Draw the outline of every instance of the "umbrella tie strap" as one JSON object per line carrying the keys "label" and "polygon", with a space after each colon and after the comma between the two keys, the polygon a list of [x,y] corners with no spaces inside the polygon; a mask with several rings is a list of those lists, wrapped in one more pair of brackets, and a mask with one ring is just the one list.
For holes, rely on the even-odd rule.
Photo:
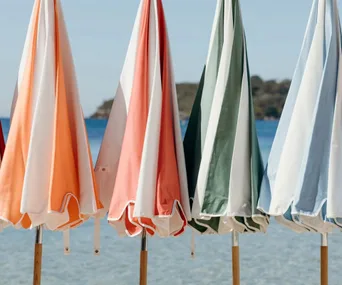
{"label": "umbrella tie strap", "polygon": [[64,231],[63,230],[63,235],[64,249],[64,253],[65,255],[69,255],[70,253],[70,230],[68,229]]}
{"label": "umbrella tie strap", "polygon": [[194,258],[195,258],[195,231],[196,230],[192,229],[191,238],[191,257]]}
{"label": "umbrella tie strap", "polygon": [[94,221],[94,255],[100,255],[100,218],[96,217]]}

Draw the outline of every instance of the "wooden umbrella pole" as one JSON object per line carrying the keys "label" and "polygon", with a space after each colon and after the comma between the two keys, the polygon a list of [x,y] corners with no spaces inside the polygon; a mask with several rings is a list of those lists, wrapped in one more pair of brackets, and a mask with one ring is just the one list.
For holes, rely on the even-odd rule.
{"label": "wooden umbrella pole", "polygon": [[323,233],[321,236],[321,285],[328,285],[328,233]]}
{"label": "wooden umbrella pole", "polygon": [[240,269],[239,250],[239,237],[237,232],[233,230],[232,235],[232,271],[233,281],[233,285],[240,285]]}
{"label": "wooden umbrella pole", "polygon": [[148,260],[147,241],[146,230],[144,227],[143,229],[141,241],[141,245],[140,262],[140,285],[147,285],[147,264]]}
{"label": "wooden umbrella pole", "polygon": [[40,285],[41,283],[41,276],[42,256],[42,245],[43,231],[42,226],[38,226],[36,229],[35,247],[34,262],[34,270],[33,281],[33,285]]}

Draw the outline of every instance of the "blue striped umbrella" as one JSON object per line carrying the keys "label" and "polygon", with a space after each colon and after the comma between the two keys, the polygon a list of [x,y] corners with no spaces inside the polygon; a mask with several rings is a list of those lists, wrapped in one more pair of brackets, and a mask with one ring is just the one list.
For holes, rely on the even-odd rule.
{"label": "blue striped umbrella", "polygon": [[[301,52],[283,112],[280,120],[263,179],[261,192],[258,208],[264,212],[275,217],[278,222],[297,232],[304,232],[309,231],[322,233],[322,249],[324,254],[322,261],[327,260],[327,233],[341,226],[342,209],[340,203],[342,196],[342,145],[341,94],[342,90],[341,63],[341,35],[339,15],[336,0],[314,0]],[[325,263],[322,274],[328,273]],[[322,284],[327,284],[327,274]]]}

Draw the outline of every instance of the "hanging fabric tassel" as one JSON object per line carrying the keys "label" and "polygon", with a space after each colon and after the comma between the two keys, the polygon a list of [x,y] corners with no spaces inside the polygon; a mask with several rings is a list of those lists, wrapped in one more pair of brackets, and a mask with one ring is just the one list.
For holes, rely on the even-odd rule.
{"label": "hanging fabric tassel", "polygon": [[195,231],[196,230],[192,229],[191,238],[191,258],[194,259],[195,257]]}
{"label": "hanging fabric tassel", "polygon": [[94,221],[94,255],[99,256],[100,254],[100,218],[96,217]]}
{"label": "hanging fabric tassel", "polygon": [[64,255],[69,255],[70,253],[70,230],[68,229],[64,231],[63,232],[64,249]]}

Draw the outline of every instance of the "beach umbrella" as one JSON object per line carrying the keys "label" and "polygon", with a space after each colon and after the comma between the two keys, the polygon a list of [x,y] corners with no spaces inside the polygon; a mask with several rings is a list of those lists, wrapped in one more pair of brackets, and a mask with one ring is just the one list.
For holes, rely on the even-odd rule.
{"label": "beach umbrella", "polygon": [[183,149],[178,110],[177,97],[168,37],[162,0],[142,0],[140,4],[128,50],[123,69],[96,166],[96,176],[100,191],[101,199],[109,209],[108,219],[110,224],[115,227],[120,236],[133,236],[142,235],[140,285],[146,283],[147,248],[146,243],[147,236],[157,234],[162,237],[175,236],[182,234],[190,216],[190,211]]}
{"label": "beach umbrella", "polygon": [[63,231],[77,226],[99,211],[102,207],[97,196],[97,190],[95,186],[95,180],[85,124],[78,94],[74,67],[66,29],[59,0],[36,0],[34,4],[19,70],[16,94],[14,96],[11,123],[6,146],[6,151],[3,158],[0,173],[0,224],[5,227],[11,225],[17,228],[31,229],[36,228],[36,239],[33,284],[40,284],[41,274],[42,242],[42,233],[43,229]]}
{"label": "beach umbrella", "polygon": [[218,0],[206,64],[204,68],[187,129],[184,140],[184,144],[189,191],[189,195],[192,202],[192,217],[191,226],[200,233],[208,233],[223,234],[232,232],[233,248],[233,274],[234,284],[239,284],[238,259],[238,233],[251,232],[265,232],[268,224],[268,217],[257,210],[257,204],[263,171],[263,166],[257,138],[253,107],[252,92],[250,82],[246,43],[239,2],[238,0]]}
{"label": "beach umbrella", "polygon": [[262,184],[262,189],[258,206],[262,211],[271,215],[279,222],[297,232],[313,231],[322,234],[321,262],[322,272],[322,284],[327,284],[328,280],[327,255],[327,233],[336,228],[340,228],[342,224],[341,220],[342,214],[340,202],[342,197],[341,174],[340,176],[342,155],[341,108],[342,77],[341,56],[341,35],[339,15],[336,0],[314,0],[301,51],[292,82],[271,150]]}

